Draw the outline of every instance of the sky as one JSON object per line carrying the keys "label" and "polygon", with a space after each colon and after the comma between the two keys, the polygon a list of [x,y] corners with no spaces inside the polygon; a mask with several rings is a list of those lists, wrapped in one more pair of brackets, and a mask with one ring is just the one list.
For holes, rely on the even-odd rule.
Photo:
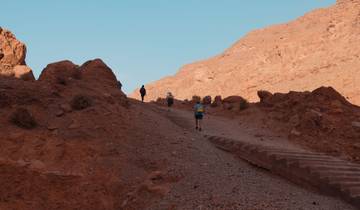
{"label": "sky", "polygon": [[47,64],[62,60],[69,60],[80,65],[89,59],[101,58],[114,72],[123,85],[125,92],[130,93],[136,88],[142,85],[176,73],[183,65],[211,57],[222,52],[242,37],[252,30],[290,21],[316,8],[326,7],[334,4],[336,0],[208,0],[61,0],[55,1],[43,0],[0,0],[0,26],[11,30],[17,38],[27,45],[27,63],[33,70],[36,78]]}

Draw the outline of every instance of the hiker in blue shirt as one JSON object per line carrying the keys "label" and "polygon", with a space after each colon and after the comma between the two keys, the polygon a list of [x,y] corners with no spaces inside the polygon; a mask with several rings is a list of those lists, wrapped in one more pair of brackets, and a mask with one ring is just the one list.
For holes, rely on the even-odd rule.
{"label": "hiker in blue shirt", "polygon": [[201,131],[202,129],[202,121],[204,114],[204,106],[199,102],[201,101],[197,101],[194,107],[194,113],[196,126],[196,130],[197,130]]}

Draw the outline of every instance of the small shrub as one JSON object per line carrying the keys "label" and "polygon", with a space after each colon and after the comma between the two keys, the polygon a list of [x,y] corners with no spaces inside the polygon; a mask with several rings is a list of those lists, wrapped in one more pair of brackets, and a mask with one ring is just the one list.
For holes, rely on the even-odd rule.
{"label": "small shrub", "polygon": [[67,83],[66,79],[62,77],[57,77],[56,80],[57,83],[62,85],[66,85]]}
{"label": "small shrub", "polygon": [[2,92],[0,92],[0,108],[2,108],[6,107],[10,105],[11,101],[10,97],[6,94]]}
{"label": "small shrub", "polygon": [[241,103],[239,105],[240,107],[239,106],[240,110],[244,110],[248,108],[249,106],[249,102],[245,99],[239,102]]}
{"label": "small shrub", "polygon": [[18,108],[11,114],[10,119],[11,122],[19,127],[29,129],[35,128],[37,124],[34,118],[28,110],[23,108]]}
{"label": "small shrub", "polygon": [[77,95],[72,99],[70,104],[73,109],[77,110],[81,110],[85,109],[89,107],[93,104],[91,99],[87,96],[83,95]]}

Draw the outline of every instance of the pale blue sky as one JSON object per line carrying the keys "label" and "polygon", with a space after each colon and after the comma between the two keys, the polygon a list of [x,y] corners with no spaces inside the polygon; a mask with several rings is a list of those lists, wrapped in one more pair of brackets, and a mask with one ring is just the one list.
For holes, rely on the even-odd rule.
{"label": "pale blue sky", "polygon": [[18,39],[26,43],[28,48],[27,63],[34,70],[36,77],[48,63],[66,59],[71,60],[75,63],[81,64],[87,60],[99,57],[103,59],[114,71],[118,78],[123,83],[125,91],[129,93],[136,87],[175,73],[182,65],[213,56],[223,51],[251,30],[274,24],[281,23],[294,19],[315,8],[326,7],[335,3],[335,0],[173,0],[63,0],[56,1],[42,0],[0,0],[0,26],[7,28],[14,32]]}

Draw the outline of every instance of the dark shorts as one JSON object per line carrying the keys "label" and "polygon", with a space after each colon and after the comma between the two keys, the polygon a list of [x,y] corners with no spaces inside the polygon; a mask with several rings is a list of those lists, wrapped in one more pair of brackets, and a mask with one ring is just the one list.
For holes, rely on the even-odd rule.
{"label": "dark shorts", "polygon": [[201,114],[196,113],[198,114],[195,114],[195,119],[200,120],[204,119],[203,118],[203,114],[199,113]]}
{"label": "dark shorts", "polygon": [[167,101],[168,107],[171,107],[173,105],[174,101],[172,99],[168,99]]}

